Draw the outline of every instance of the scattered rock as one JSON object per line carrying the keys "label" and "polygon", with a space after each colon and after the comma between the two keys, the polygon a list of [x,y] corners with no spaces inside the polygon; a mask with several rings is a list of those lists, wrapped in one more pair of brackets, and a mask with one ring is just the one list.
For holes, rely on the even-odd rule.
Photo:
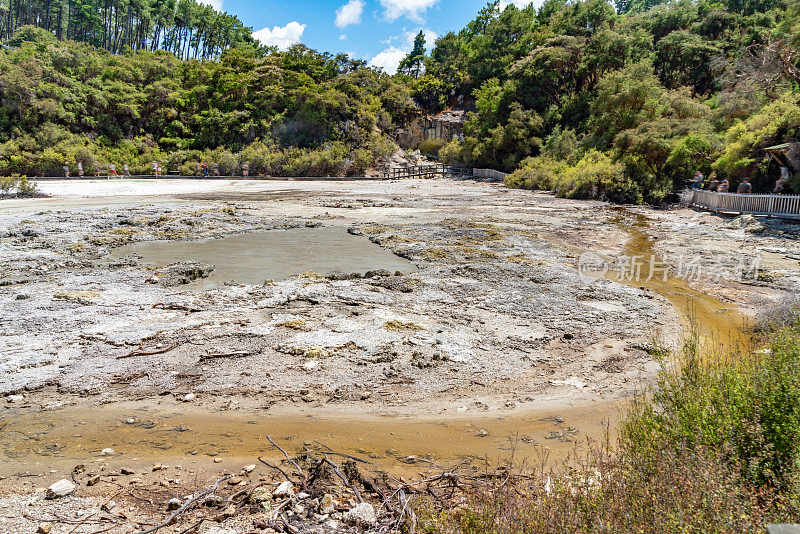
{"label": "scattered rock", "polygon": [[294,493],[294,489],[292,484],[288,481],[283,481],[273,492],[273,496],[278,497],[283,497],[295,494]]}
{"label": "scattered rock", "polygon": [[95,476],[91,476],[87,479],[86,484],[88,486],[93,486],[100,482],[101,478],[99,475],[93,475]]}
{"label": "scattered rock", "polygon": [[743,229],[746,233],[757,234],[761,234],[768,230],[768,227],[757,218],[750,214],[745,214],[736,218],[726,225],[728,228],[737,229]]}
{"label": "scattered rock", "polygon": [[134,471],[130,469],[126,468],[121,468],[120,473],[123,475],[133,475],[134,473]]}
{"label": "scattered rock", "polygon": [[111,456],[115,454],[115,450],[112,448],[105,448],[100,451],[100,455],[103,456]]}
{"label": "scattered rock", "polygon": [[167,510],[171,511],[176,510],[181,507],[182,502],[180,499],[176,498],[171,498],[167,503]]}
{"label": "scattered rock", "polygon": [[45,498],[50,499],[62,498],[71,494],[76,490],[76,485],[70,481],[65,479],[62,479],[47,488]]}
{"label": "scattered rock", "polygon": [[272,493],[268,487],[262,486],[255,489],[250,496],[249,500],[252,504],[256,504],[267,501],[271,501],[272,497]]}
{"label": "scattered rock", "polygon": [[377,517],[373,505],[366,503],[360,503],[344,514],[343,519],[345,523],[358,526],[371,526],[377,524]]}
{"label": "scattered rock", "polygon": [[329,494],[325,494],[322,498],[319,507],[319,514],[324,515],[332,514],[335,510],[335,503],[332,496]]}
{"label": "scattered rock", "polygon": [[225,501],[220,495],[213,494],[204,499],[203,505],[209,507],[221,507],[224,505]]}
{"label": "scattered rock", "polygon": [[50,534],[52,530],[52,524],[50,523],[44,522],[46,523],[40,523],[38,526],[37,530],[37,534]]}
{"label": "scattered rock", "polygon": [[195,400],[196,396],[194,393],[188,393],[182,397],[182,401],[185,402],[190,402],[194,400]]}
{"label": "scattered rock", "polygon": [[248,474],[253,472],[255,470],[256,466],[255,464],[251,464],[244,466],[244,467],[242,471],[244,474]]}
{"label": "scattered rock", "polygon": [[5,400],[9,403],[15,403],[22,402],[24,399],[24,395],[12,394],[13,395],[8,395]]}

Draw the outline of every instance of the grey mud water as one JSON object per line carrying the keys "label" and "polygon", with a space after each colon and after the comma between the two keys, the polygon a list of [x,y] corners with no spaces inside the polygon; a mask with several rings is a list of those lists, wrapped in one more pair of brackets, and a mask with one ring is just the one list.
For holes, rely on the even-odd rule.
{"label": "grey mud water", "polygon": [[[586,249],[610,256],[656,247],[646,236],[662,232],[664,215],[639,211],[654,227],[644,229],[642,219],[626,219],[603,203],[560,200],[546,194],[506,189],[497,185],[446,180],[350,182],[258,182],[172,183],[60,182],[42,184],[56,198],[0,203],[0,329],[0,388],[9,401],[2,406],[0,476],[38,467],[56,470],[110,447],[129,458],[250,458],[269,450],[262,436],[272,433],[295,451],[318,440],[346,452],[365,454],[387,469],[408,469],[410,456],[438,459],[532,457],[547,449],[561,457],[587,436],[601,437],[627,397],[657,371],[658,364],[648,352],[654,339],[678,341],[685,327],[684,315],[694,302],[727,327],[780,299],[795,286],[786,263],[765,261],[773,281],[726,291],[726,303],[676,282],[620,284],[610,279],[584,283],[577,270],[577,257]],[[786,232],[755,236],[745,246],[799,248]],[[739,231],[719,232],[727,220],[706,218],[700,227],[738,245]],[[696,216],[684,209],[674,217]]]}

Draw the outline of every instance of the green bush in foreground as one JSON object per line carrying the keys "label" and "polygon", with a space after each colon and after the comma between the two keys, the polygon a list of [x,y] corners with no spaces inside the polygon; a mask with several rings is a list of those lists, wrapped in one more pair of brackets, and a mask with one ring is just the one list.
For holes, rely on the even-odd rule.
{"label": "green bush in foreground", "polygon": [[592,445],[586,456],[559,470],[515,479],[500,477],[501,482],[472,493],[462,505],[439,513],[428,503],[417,506],[421,524],[426,532],[626,532],[649,533],[763,532],[766,523],[799,522],[798,481],[800,454],[800,327],[795,319],[791,324],[769,334],[763,349],[723,357],[699,351],[696,338],[688,342],[681,354],[668,358],[652,390],[633,402],[620,425],[620,436],[615,450],[610,444]]}

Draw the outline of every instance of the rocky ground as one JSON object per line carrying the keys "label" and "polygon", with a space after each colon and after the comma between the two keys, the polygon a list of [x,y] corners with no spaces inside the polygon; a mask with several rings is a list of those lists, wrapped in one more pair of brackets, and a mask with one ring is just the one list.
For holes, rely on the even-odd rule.
{"label": "rocky ground", "polygon": [[[482,438],[482,419],[504,420],[506,434],[522,414],[551,425],[530,440],[556,438],[563,442],[588,430],[558,416],[570,410],[595,414],[595,425],[658,368],[648,350],[655,339],[676,340],[682,327],[679,315],[653,287],[585,279],[578,271],[578,256],[589,249],[607,258],[622,255],[630,235],[618,212],[598,202],[574,202],[491,184],[443,180],[341,182],[47,182],[39,185],[52,199],[0,201],[0,389],[6,396],[0,427],[0,474],[8,476],[0,511],[0,532],[33,531],[43,519],[69,518],[54,524],[54,532],[95,532],[111,526],[123,533],[144,527],[122,520],[77,524],[79,511],[100,513],[113,488],[145,487],[154,492],[148,502],[125,496],[124,515],[156,521],[165,511],[167,493],[181,500],[207,486],[220,472],[211,462],[222,448],[232,457],[252,457],[235,448],[251,432],[245,424],[291,416],[315,418],[286,431],[308,452],[321,417],[341,417],[341,426],[374,418],[403,418],[382,443],[360,449],[378,463],[380,457],[407,458],[390,444],[394,435],[416,428],[411,418],[439,424],[470,417],[469,440]],[[151,269],[132,257],[113,254],[123,245],[152,241],[186,241],[321,225],[343,229],[412,262],[407,272],[304,273],[259,285],[223,284],[201,291],[190,283],[216,266],[188,262]],[[659,255],[696,254],[734,268],[742,253],[760,256],[760,275],[739,282],[705,276],[691,283],[752,314],[789,296],[799,286],[797,226],[770,222],[758,230],[749,222],[683,210],[663,212],[635,208],[648,219]],[[241,413],[241,423],[197,446],[205,460],[192,467],[191,484],[178,472],[163,486],[164,473],[136,463],[136,455],[151,457],[129,437],[123,459],[104,458],[102,437],[80,450],[95,414],[105,411],[120,421],[115,428],[147,428],[146,421],[186,412],[211,422],[221,414]],[[336,516],[322,513],[320,490],[289,501],[286,510],[299,505],[300,526],[279,528],[358,529],[343,517],[358,502],[350,488],[338,488]],[[275,517],[217,517],[232,503],[214,504],[208,515],[221,520],[214,527],[240,532],[278,530]],[[62,499],[44,500],[44,487],[64,477],[77,481],[77,496]],[[448,427],[428,447],[446,459]],[[163,454],[171,463],[188,464],[188,446]],[[87,486],[87,478],[105,472],[113,484]],[[88,455],[92,464],[70,477],[76,460]],[[266,469],[262,482],[279,483],[274,470]],[[247,472],[242,489],[260,481]],[[398,489],[390,484],[372,494]],[[31,430],[47,418],[46,429]]]}

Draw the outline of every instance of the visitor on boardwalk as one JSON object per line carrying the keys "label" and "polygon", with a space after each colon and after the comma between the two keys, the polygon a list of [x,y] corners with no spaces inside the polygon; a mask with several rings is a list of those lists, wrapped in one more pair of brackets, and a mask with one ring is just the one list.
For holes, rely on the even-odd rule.
{"label": "visitor on boardwalk", "polygon": [[709,175],[709,180],[708,189],[711,191],[717,191],[720,183],[718,179],[717,180],[716,172],[712,172],[710,176]]}
{"label": "visitor on boardwalk", "polygon": [[242,176],[246,178],[249,177],[249,163],[245,162],[243,163],[242,164]]}
{"label": "visitor on boardwalk", "polygon": [[215,162],[215,163],[212,164],[213,172],[213,176],[220,176],[219,168],[219,164]]}
{"label": "visitor on boardwalk", "polygon": [[117,176],[116,167],[116,165],[112,163],[113,164],[109,164],[108,169],[109,169],[108,172],[109,176]]}
{"label": "visitor on boardwalk", "polygon": [[780,178],[776,181],[773,193],[778,194],[782,192],[790,178],[789,169],[785,166],[781,166],[780,171]]}
{"label": "visitor on boardwalk", "polygon": [[94,176],[96,177],[100,176],[100,165],[98,161],[96,160],[94,160],[93,164],[94,172]]}
{"label": "visitor on boardwalk", "polygon": [[69,163],[67,162],[65,162],[63,166],[63,170],[65,178],[70,176],[70,170]]}
{"label": "visitor on boardwalk", "polygon": [[79,178],[84,176],[84,171],[83,166],[81,161],[78,161],[77,164],[77,170]]}
{"label": "visitor on boardwalk", "polygon": [[703,184],[704,178],[703,174],[698,170],[690,181],[690,185],[691,189],[701,189]]}
{"label": "visitor on boardwalk", "polygon": [[740,183],[737,188],[737,194],[752,194],[752,185],[749,178],[745,177]]}
{"label": "visitor on boardwalk", "polygon": [[160,164],[158,162],[154,161],[152,164],[153,171],[156,178],[159,177]]}
{"label": "visitor on boardwalk", "polygon": [[729,191],[729,183],[727,179],[723,179],[719,184],[717,190],[717,192],[722,193],[728,193]]}
{"label": "visitor on boardwalk", "polygon": [[203,177],[207,177],[209,176],[209,172],[207,163],[203,162],[202,165],[202,175]]}
{"label": "visitor on boardwalk", "polygon": [[123,176],[129,177],[131,176],[129,166],[126,162],[123,167]]}

